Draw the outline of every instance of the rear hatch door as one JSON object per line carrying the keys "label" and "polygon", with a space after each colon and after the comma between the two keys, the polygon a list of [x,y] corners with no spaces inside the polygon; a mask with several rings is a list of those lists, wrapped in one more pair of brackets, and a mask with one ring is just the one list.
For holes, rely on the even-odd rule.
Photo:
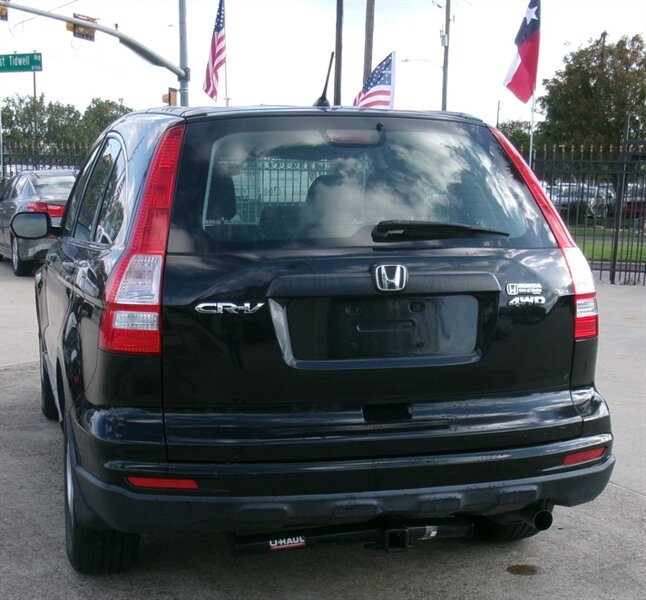
{"label": "rear hatch door", "polygon": [[572,404],[569,391],[573,348],[573,288],[564,258],[533,199],[489,131],[480,124],[422,119],[320,117],[310,117],[188,122],[164,274],[163,307],[163,404],[169,459],[196,462],[240,462],[346,460],[505,448],[578,437],[582,423]]}

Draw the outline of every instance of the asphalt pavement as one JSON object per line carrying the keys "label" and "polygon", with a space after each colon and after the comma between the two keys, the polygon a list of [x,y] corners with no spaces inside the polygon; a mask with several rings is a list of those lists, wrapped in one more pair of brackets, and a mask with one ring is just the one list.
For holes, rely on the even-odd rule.
{"label": "asphalt pavement", "polygon": [[69,566],[64,551],[62,438],[59,426],[41,416],[33,282],[31,278],[15,278],[6,260],[0,264],[0,594],[2,600],[37,599],[93,600],[154,599],[295,599],[325,598],[354,599],[567,599],[571,598],[644,600],[646,591],[646,289],[642,286],[614,286],[598,283],[601,333],[596,384],[611,406],[617,463],[610,485],[596,501],[574,508],[556,507],[552,528],[530,539],[510,544],[487,544],[472,540],[441,540],[416,544],[409,552],[389,554],[355,545],[236,557],[229,555],[224,535],[143,536],[138,564],[125,574],[96,577],[80,576]]}

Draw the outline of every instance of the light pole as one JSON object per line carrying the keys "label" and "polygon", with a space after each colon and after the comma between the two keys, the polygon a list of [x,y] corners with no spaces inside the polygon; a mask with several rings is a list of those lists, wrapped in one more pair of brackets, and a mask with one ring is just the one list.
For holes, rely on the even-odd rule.
{"label": "light pole", "polygon": [[365,32],[364,61],[363,82],[366,82],[370,76],[372,71],[372,54],[373,46],[374,28],[375,6],[375,0],[366,0],[366,11]]}
{"label": "light pole", "polygon": [[450,38],[449,36],[450,30],[450,22],[451,18],[450,14],[451,8],[451,0],[446,0],[445,13],[445,28],[443,33],[441,33],[441,43],[444,48],[443,71],[442,100],[442,111],[446,111],[447,109],[448,74],[449,47]]}
{"label": "light pole", "polygon": [[190,78],[190,72],[188,66],[187,37],[186,28],[186,0],[179,0],[179,20],[180,64],[180,68],[184,73],[183,77],[177,76],[180,83],[180,105],[187,107],[189,104],[188,82]]}
{"label": "light pole", "polygon": [[341,86],[342,64],[342,43],[343,21],[343,15],[344,5],[343,0],[337,0],[336,5],[336,29],[335,52],[335,68],[334,91],[334,99],[333,103],[336,107],[341,105]]}

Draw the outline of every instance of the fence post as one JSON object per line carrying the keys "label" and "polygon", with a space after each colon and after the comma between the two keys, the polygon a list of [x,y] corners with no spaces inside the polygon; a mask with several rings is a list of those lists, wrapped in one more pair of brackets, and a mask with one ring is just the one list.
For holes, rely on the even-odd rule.
{"label": "fence post", "polygon": [[626,116],[621,159],[621,171],[618,184],[616,201],[615,205],[614,226],[610,274],[610,284],[616,284],[616,276],[620,230],[622,217],[623,205],[628,157],[628,142],[630,131],[630,115]]}

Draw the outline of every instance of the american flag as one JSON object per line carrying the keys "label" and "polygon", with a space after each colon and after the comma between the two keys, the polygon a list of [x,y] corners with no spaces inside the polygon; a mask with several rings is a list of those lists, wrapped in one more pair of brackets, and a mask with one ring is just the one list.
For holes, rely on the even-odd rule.
{"label": "american flag", "polygon": [[527,102],[533,95],[536,87],[537,71],[540,43],[540,0],[530,0],[530,1],[515,40],[517,51],[504,82],[507,88],[523,102]]}
{"label": "american flag", "polygon": [[378,107],[393,108],[394,100],[394,71],[395,53],[393,52],[376,67],[364,84],[362,89],[354,100],[353,106],[364,107]]}
{"label": "american flag", "polygon": [[207,95],[217,101],[218,92],[218,70],[225,64],[226,56],[225,17],[224,0],[220,0],[218,9],[213,33],[203,89]]}

